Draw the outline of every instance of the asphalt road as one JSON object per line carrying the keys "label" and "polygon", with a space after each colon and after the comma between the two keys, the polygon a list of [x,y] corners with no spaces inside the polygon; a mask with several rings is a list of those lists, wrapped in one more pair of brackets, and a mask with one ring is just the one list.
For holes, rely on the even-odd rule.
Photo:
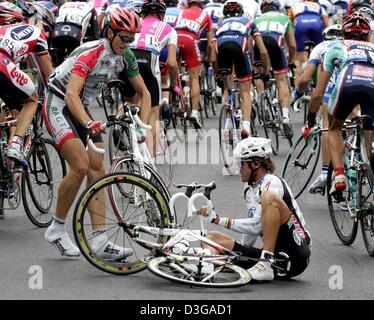
{"label": "asphalt road", "polygon": [[[360,233],[353,245],[348,247],[342,245],[335,234],[329,216],[326,197],[305,193],[298,199],[313,239],[312,253],[310,265],[304,273],[291,281],[284,282],[280,281],[259,285],[252,284],[236,289],[211,289],[191,288],[158,278],[146,270],[140,273],[121,277],[107,274],[93,267],[82,257],[75,259],[62,258],[43,238],[44,230],[34,227],[25,215],[22,205],[15,211],[6,211],[6,221],[0,221],[0,299],[151,299],[169,300],[180,299],[212,300],[229,299],[237,300],[262,299],[369,299],[374,297],[374,280],[373,273],[374,259],[367,255]],[[220,216],[243,217],[246,211],[242,195],[242,184],[239,176],[222,176],[222,166],[218,164],[219,154],[215,131],[209,131],[209,153],[208,160],[195,161],[196,145],[194,141],[189,142],[188,156],[191,164],[179,164],[175,166],[174,182],[187,183],[194,181],[205,183],[215,180],[217,188],[211,197]],[[274,158],[277,165],[279,174],[289,147],[284,139],[281,143],[280,154]],[[32,282],[35,270],[42,270],[42,289],[33,289]],[[295,132],[300,132],[301,116],[291,111]],[[218,118],[213,118],[207,121],[207,128],[218,128]],[[102,119],[102,110],[93,106],[93,116]],[[207,141],[201,142],[198,154],[203,155],[207,145]],[[67,230],[73,239],[70,213]],[[213,230],[224,230],[217,226],[211,226]],[[235,237],[239,235],[229,233]]]}

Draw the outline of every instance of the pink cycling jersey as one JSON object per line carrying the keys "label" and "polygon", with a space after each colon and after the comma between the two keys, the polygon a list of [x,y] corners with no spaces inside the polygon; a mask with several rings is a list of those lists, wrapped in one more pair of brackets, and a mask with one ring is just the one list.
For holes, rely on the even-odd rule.
{"label": "pink cycling jersey", "polygon": [[134,49],[150,51],[158,55],[164,47],[170,44],[177,46],[177,34],[175,30],[165,22],[158,19],[154,17],[147,17],[142,20],[142,26],[141,33],[137,34],[134,42],[130,45],[131,49]]}

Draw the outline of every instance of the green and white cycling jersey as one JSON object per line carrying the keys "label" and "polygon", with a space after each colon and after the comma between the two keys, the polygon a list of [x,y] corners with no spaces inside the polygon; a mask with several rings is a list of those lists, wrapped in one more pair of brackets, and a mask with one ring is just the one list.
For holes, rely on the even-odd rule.
{"label": "green and white cycling jersey", "polygon": [[255,22],[259,31],[260,31],[262,35],[269,35],[276,39],[280,47],[283,47],[284,43],[284,37],[287,31],[293,31],[293,25],[289,17],[282,13],[274,11],[266,13],[255,19]]}
{"label": "green and white cycling jersey", "polygon": [[353,40],[345,40],[338,42],[328,50],[325,56],[323,63],[323,70],[332,73],[337,68],[341,70],[341,74],[346,67],[355,63],[361,63],[374,64],[374,44],[369,42]]}
{"label": "green and white cycling jersey", "polygon": [[113,52],[110,45],[106,39],[96,41],[88,42],[76,48],[62,64],[56,68],[54,72],[49,79],[50,90],[61,99],[65,99],[66,89],[72,74],[74,73],[85,79],[84,89],[82,92],[82,100],[84,105],[88,105],[100,94],[103,84],[108,81],[119,78],[118,76],[124,69],[129,79],[139,74],[138,64],[134,55],[128,47],[125,51],[124,56],[118,55]]}

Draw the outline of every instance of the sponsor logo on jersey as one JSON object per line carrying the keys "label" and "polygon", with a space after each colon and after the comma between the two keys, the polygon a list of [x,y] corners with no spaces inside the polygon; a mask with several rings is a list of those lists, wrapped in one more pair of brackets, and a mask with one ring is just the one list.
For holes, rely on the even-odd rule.
{"label": "sponsor logo on jersey", "polygon": [[353,69],[352,76],[365,77],[373,77],[374,75],[374,69],[372,68],[367,67],[363,66],[354,66]]}
{"label": "sponsor logo on jersey", "polygon": [[11,37],[16,40],[18,41],[25,40],[31,37],[34,31],[34,28],[30,25],[28,26],[24,25],[13,29],[11,32]]}
{"label": "sponsor logo on jersey", "polygon": [[10,72],[10,76],[20,85],[22,86],[28,83],[28,79],[25,74],[24,74],[18,70],[17,69],[15,66]]}

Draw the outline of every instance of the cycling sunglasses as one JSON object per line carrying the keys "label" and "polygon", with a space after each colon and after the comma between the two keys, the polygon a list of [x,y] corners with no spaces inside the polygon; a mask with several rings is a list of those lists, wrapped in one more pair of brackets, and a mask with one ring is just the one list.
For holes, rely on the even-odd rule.
{"label": "cycling sunglasses", "polygon": [[116,32],[116,36],[118,36],[123,43],[131,43],[135,41],[135,37],[131,37],[124,35],[120,35],[117,33]]}

